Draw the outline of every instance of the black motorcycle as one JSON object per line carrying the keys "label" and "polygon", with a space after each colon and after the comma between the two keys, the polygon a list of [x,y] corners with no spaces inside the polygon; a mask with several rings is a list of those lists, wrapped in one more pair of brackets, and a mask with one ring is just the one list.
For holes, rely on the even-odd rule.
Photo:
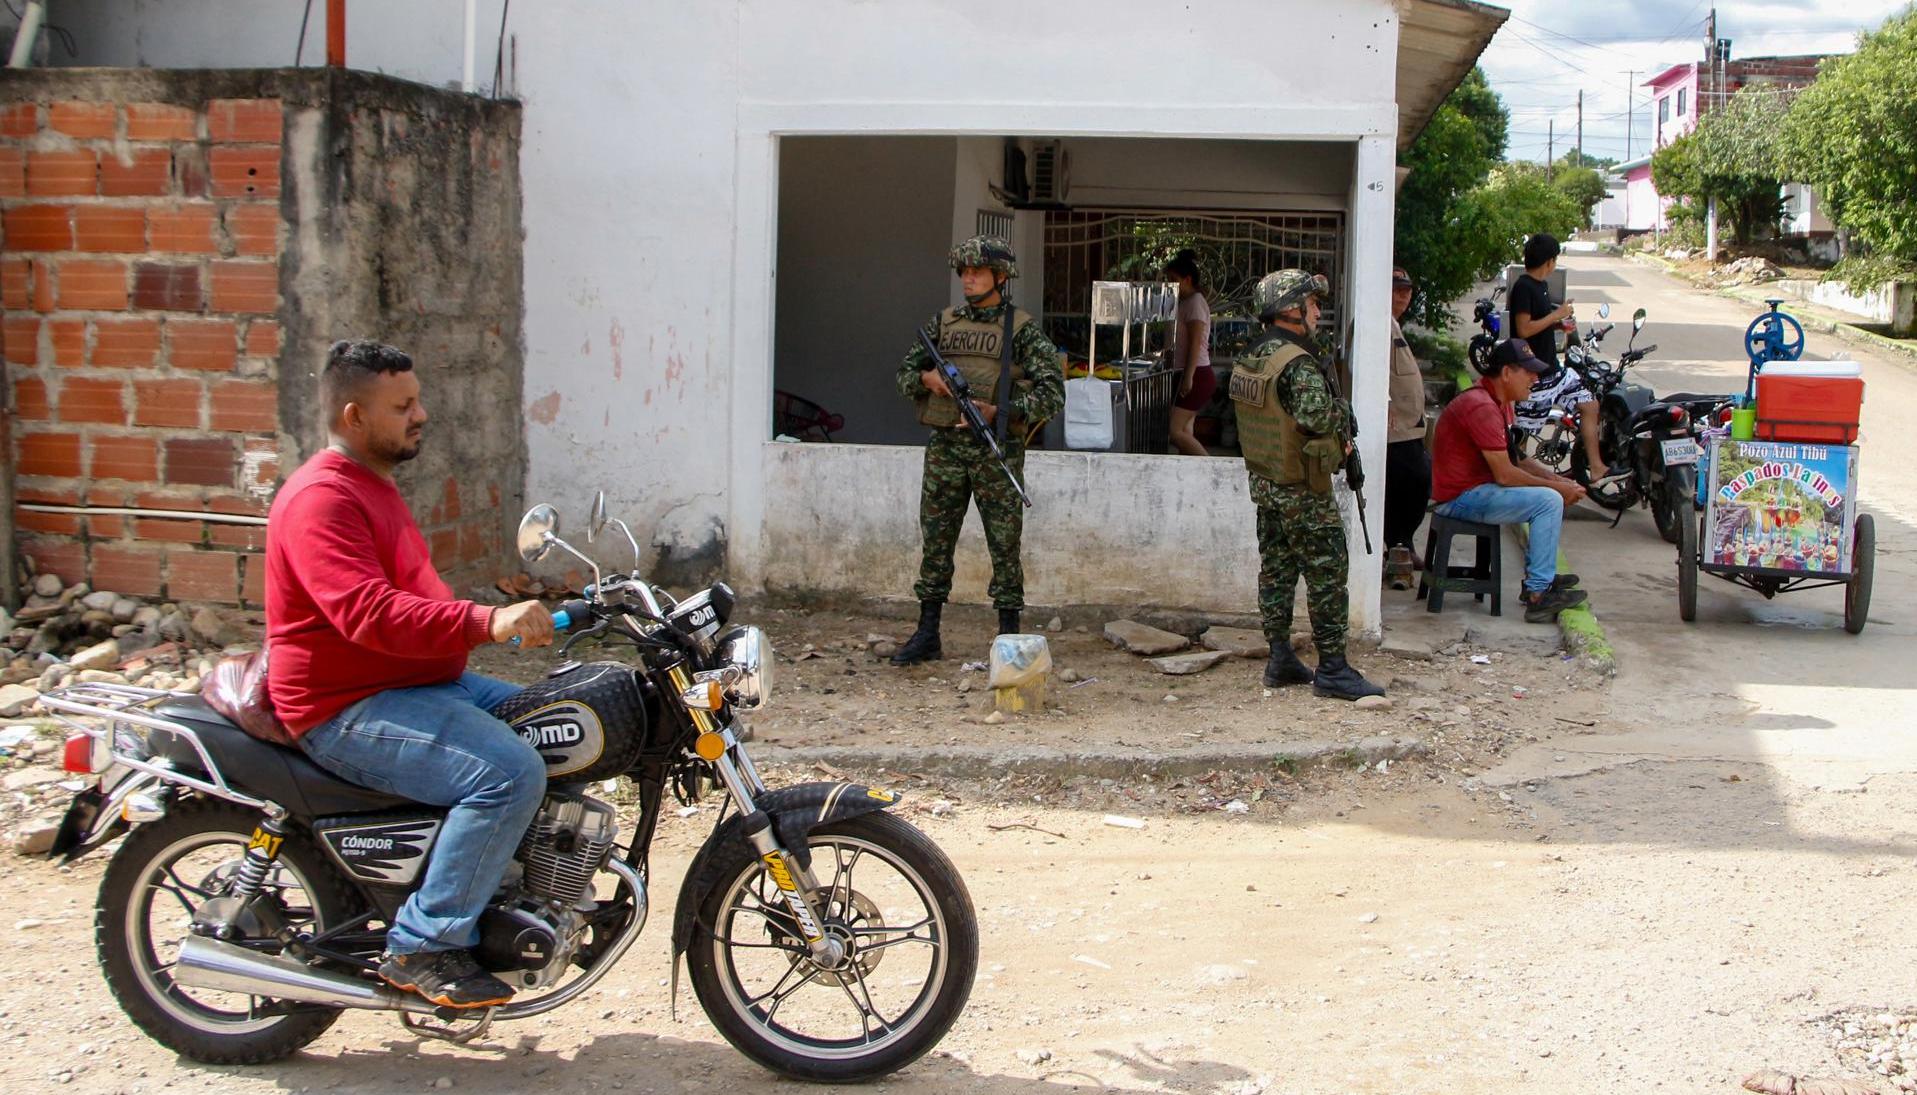
{"label": "black motorcycle", "polygon": [[[1620,515],[1639,503],[1650,508],[1657,529],[1666,542],[1677,543],[1694,511],[1695,467],[1700,449],[1696,438],[1706,427],[1728,421],[1731,397],[1684,392],[1658,396],[1650,386],[1626,379],[1626,370],[1657,349],[1653,344],[1642,349],[1628,348],[1614,365],[1602,360],[1588,347],[1569,359],[1600,406],[1599,450],[1613,475],[1593,482],[1581,444],[1574,447],[1570,460],[1572,476],[1585,486],[1593,502]],[[1640,308],[1633,315],[1631,345],[1644,325],[1647,312]]]}
{"label": "black motorcycle", "polygon": [[[742,745],[738,715],[767,703],[774,656],[760,629],[729,624],[735,596],[721,583],[679,601],[637,575],[638,545],[622,522],[605,520],[602,495],[587,534],[611,523],[633,547],[635,572],[607,574],[559,537],[553,508],[537,505],[520,524],[519,551],[530,562],[560,548],[593,567],[594,585],[554,615],[568,649],[587,637],[630,650],[630,662],[565,662],[495,711],[544,756],[549,790],[482,922],[478,962],[520,992],[510,1005],[457,1012],[387,986],[374,974],[387,925],[421,877],[445,811],[342,782],[296,750],[251,736],[195,695],[90,683],[43,695],[41,703],[72,728],[66,767],[101,778],[74,798],[52,854],[71,860],[124,834],[103,878],[96,913],[96,941],[107,984],[135,1025],[176,1052],[203,1063],[256,1064],[284,1058],[321,1036],[347,1008],[392,1011],[415,1033],[461,1043],[481,1036],[492,1022],[534,1017],[576,1001],[628,953],[648,919],[649,848],[668,796],[689,805],[716,788],[726,797],[680,888],[672,926],[674,997],[683,954],[695,994],[718,1031],[743,1054],[779,1074],[808,1081],[852,1082],[891,1074],[936,1046],[966,1004],[976,971],[979,935],[971,899],[952,862],[926,835],[890,812],[897,795],[846,782],[768,788]],[[622,832],[619,808],[590,794],[594,783],[624,778],[638,791],[632,831]]]}
{"label": "black motorcycle", "polygon": [[1480,328],[1467,345],[1468,359],[1479,375],[1483,374],[1488,366],[1491,350],[1502,337],[1502,318],[1497,301],[1506,294],[1506,285],[1498,284],[1487,297],[1478,298],[1474,303],[1473,320]]}
{"label": "black motorcycle", "polygon": [[[1631,318],[1631,342],[1616,362],[1606,361],[1601,352],[1612,323],[1573,333],[1564,346],[1564,366],[1577,374],[1599,413],[1599,450],[1612,474],[1602,479],[1591,479],[1591,461],[1583,448],[1583,431],[1577,409],[1560,407],[1528,407],[1518,402],[1518,426],[1532,436],[1527,453],[1549,469],[1578,481],[1592,501],[1609,510],[1623,510],[1637,500],[1630,477],[1621,475],[1629,437],[1629,420],[1655,398],[1650,387],[1627,380],[1626,370],[1658,349],[1654,344],[1637,350],[1637,334],[1645,325],[1645,311],[1639,309]],[[1599,305],[1598,318],[1610,317],[1610,305]]]}

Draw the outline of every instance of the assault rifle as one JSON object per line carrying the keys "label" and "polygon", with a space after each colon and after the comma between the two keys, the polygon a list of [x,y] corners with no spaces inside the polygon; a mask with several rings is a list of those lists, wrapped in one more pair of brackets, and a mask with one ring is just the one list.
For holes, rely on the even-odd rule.
{"label": "assault rifle", "polygon": [[[993,458],[1004,473],[1026,508],[1032,507],[1032,500],[1008,464],[992,430],[986,423],[978,408],[971,399],[970,388],[962,373],[942,356],[923,328],[917,331],[919,340],[950,393],[963,420],[974,436],[988,448]],[[1006,413],[1005,408],[1000,408],[1000,413]]]}
{"label": "assault rifle", "polygon": [[1356,444],[1358,429],[1355,411],[1343,392],[1340,380],[1340,359],[1348,361],[1348,351],[1352,334],[1351,324],[1347,323],[1338,353],[1333,361],[1327,363],[1326,379],[1333,396],[1343,408],[1350,431],[1349,441],[1352,446],[1346,457],[1344,468],[1348,486],[1353,495],[1367,556],[1374,551],[1369,535],[1365,499],[1363,491],[1366,480],[1359,449]]}

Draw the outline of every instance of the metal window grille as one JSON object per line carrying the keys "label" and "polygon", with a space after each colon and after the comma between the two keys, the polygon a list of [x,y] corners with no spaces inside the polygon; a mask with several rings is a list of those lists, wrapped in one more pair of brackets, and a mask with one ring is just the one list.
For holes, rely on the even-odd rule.
{"label": "metal window grille", "polygon": [[[1215,319],[1248,315],[1251,289],[1265,274],[1288,267],[1324,274],[1335,289],[1341,288],[1346,238],[1343,212],[1281,213],[1232,213],[1164,210],[1076,209],[1047,212],[1045,225],[1043,322],[1048,333],[1062,347],[1081,347],[1086,341],[1092,282],[1100,280],[1159,280],[1155,264],[1166,260],[1176,247],[1190,246],[1199,251],[1208,275],[1208,300]],[[1337,330],[1340,303],[1335,294],[1325,312],[1325,329]]]}
{"label": "metal window grille", "polygon": [[1010,241],[1014,230],[1014,218],[1012,213],[1003,211],[978,210],[976,217],[976,230],[979,235],[990,236]]}

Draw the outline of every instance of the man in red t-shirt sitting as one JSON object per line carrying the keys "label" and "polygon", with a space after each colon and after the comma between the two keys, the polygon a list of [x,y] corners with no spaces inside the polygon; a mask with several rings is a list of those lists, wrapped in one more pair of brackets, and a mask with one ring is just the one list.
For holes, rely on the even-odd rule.
{"label": "man in red t-shirt sitting", "polygon": [[1514,420],[1513,404],[1527,397],[1537,376],[1548,368],[1522,339],[1510,338],[1493,348],[1479,384],[1457,396],[1445,407],[1436,424],[1433,442],[1433,500],[1440,515],[1489,524],[1528,524],[1529,534],[1522,597],[1527,622],[1551,622],[1561,610],[1583,602],[1587,595],[1574,587],[1578,577],[1554,572],[1564,510],[1587,495],[1582,485],[1554,473],[1535,459],[1513,460],[1510,435]]}
{"label": "man in red t-shirt sitting", "polygon": [[379,975],[396,987],[455,1009],[503,1004],[514,990],[479,967],[468,950],[480,940],[477,921],[545,795],[545,765],[537,751],[490,711],[518,687],[465,671],[472,647],[519,638],[530,647],[551,642],[553,618],[536,600],[498,608],[455,599],[430,562],[427,545],[392,477],[397,465],[417,456],[426,418],[410,356],[369,340],[333,344],[319,384],[332,445],[305,462],[278,491],[269,516],[265,585],[270,694],[276,713],[314,763],[348,781],[427,804],[449,807],[421,881],[390,923]]}

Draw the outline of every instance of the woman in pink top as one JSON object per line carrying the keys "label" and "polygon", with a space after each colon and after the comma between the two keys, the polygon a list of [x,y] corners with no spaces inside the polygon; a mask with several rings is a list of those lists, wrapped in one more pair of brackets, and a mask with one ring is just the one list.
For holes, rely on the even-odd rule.
{"label": "woman in pink top", "polygon": [[1193,250],[1183,249],[1165,265],[1164,276],[1178,285],[1179,302],[1176,315],[1172,362],[1179,374],[1177,380],[1177,399],[1171,412],[1170,438],[1179,454],[1202,456],[1208,455],[1207,450],[1193,435],[1196,416],[1210,401],[1217,386],[1209,358],[1210,311]]}

